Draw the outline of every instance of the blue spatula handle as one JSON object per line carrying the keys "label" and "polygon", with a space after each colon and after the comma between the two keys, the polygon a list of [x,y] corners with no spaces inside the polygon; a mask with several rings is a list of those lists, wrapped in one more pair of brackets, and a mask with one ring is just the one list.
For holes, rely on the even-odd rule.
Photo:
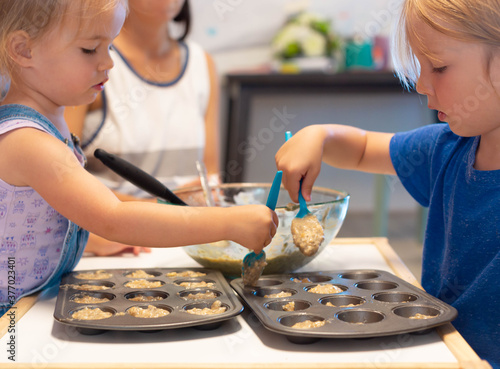
{"label": "blue spatula handle", "polygon": [[282,171],[277,171],[277,172],[275,176],[268,196],[266,204],[267,207],[274,211],[276,206],[279,194],[279,192],[282,180]]}

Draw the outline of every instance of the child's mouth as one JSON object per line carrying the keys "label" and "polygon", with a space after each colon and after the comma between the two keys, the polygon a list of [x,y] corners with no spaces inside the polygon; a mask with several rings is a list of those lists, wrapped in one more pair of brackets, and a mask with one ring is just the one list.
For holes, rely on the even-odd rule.
{"label": "child's mouth", "polygon": [[445,112],[439,111],[438,114],[438,119],[441,121],[445,121],[447,118],[447,114],[443,113]]}
{"label": "child's mouth", "polygon": [[102,91],[104,87],[104,85],[107,81],[108,80],[104,80],[104,81],[100,83],[93,86],[93,88],[99,91]]}

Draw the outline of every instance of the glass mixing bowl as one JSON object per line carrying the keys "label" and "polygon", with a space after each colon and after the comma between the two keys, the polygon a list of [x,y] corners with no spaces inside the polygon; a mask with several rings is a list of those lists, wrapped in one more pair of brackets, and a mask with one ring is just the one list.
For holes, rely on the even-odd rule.
{"label": "glass mixing bowl", "polygon": [[[303,255],[293,242],[291,231],[291,223],[299,208],[298,204],[292,203],[287,191],[281,188],[276,209],[279,220],[279,226],[276,234],[271,243],[265,247],[267,265],[262,274],[275,274],[291,272],[305,265],[318,256],[337,234],[344,220],[349,205],[349,193],[326,188],[314,187],[312,194],[312,198],[307,207],[318,219],[324,230],[324,240],[317,253],[309,257]],[[194,245],[183,247],[188,255],[205,267],[219,270],[227,277],[236,278],[241,276],[242,260],[250,250],[232,241],[220,241],[218,242]],[[216,206],[226,207],[250,204],[265,204],[271,184],[263,183],[228,183],[213,187],[212,191]],[[175,194],[191,206],[206,206],[203,190],[197,187],[176,190]]]}

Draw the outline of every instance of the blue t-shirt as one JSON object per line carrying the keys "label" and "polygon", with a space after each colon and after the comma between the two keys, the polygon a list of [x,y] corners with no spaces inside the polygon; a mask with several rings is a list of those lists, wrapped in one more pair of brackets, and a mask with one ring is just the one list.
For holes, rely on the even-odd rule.
{"label": "blue t-shirt", "polygon": [[390,152],[392,162],[399,178],[410,194],[423,206],[430,207],[423,251],[422,284],[426,291],[457,308],[458,316],[453,324],[481,358],[488,360],[495,368],[500,368],[500,270],[500,170],[480,171],[474,169],[475,156],[480,137],[461,137],[454,134],[446,124],[434,124],[408,132],[398,133],[391,139]]}

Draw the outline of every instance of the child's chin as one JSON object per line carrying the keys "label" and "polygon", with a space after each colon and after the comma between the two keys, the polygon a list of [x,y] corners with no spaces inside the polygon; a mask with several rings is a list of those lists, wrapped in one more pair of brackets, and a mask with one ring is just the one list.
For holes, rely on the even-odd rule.
{"label": "child's chin", "polygon": [[99,92],[95,92],[88,96],[84,97],[81,99],[79,99],[78,104],[77,104],[73,106],[80,105],[85,105],[93,103],[96,99],[99,94]]}
{"label": "child's chin", "polygon": [[473,137],[478,135],[478,132],[471,132],[467,125],[460,121],[458,121],[450,119],[447,123],[450,128],[451,131],[458,136],[465,137]]}

